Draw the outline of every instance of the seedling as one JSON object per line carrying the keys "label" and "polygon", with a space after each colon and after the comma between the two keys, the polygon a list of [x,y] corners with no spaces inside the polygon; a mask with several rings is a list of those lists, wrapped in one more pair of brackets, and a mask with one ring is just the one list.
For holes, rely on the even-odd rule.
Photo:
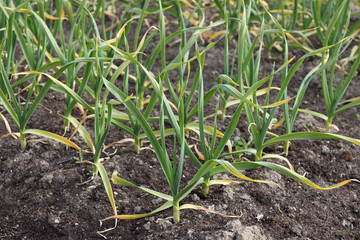
{"label": "seedling", "polygon": [[[169,208],[173,209],[174,222],[180,222],[180,211],[186,209],[198,209],[230,217],[199,206],[182,202],[200,184],[204,195],[211,194],[210,187],[215,184],[232,185],[239,183],[233,180],[213,180],[214,175],[227,172],[243,180],[261,183],[275,184],[270,180],[265,181],[249,178],[241,170],[268,168],[317,189],[328,190],[342,186],[357,179],[349,179],[328,187],[319,186],[295,171],[288,156],[290,141],[318,139],[344,140],[360,146],[360,140],[329,132],[334,117],[343,111],[360,104],[359,97],[341,101],[360,64],[359,46],[354,46],[347,58],[340,58],[358,32],[359,21],[349,29],[349,1],[274,1],[267,4],[263,1],[214,1],[215,5],[204,8],[201,1],[111,1],[99,1],[95,4],[88,1],[39,1],[35,3],[23,1],[0,1],[0,41],[0,104],[7,113],[1,112],[0,117],[8,132],[0,138],[9,136],[20,139],[22,149],[26,148],[26,134],[35,134],[61,142],[78,150],[77,162],[91,164],[92,168],[87,174],[92,178],[100,174],[107,195],[113,210],[113,215],[109,219],[125,219],[134,219],[147,217]],[[168,185],[168,194],[133,184],[114,171],[111,178],[113,183],[129,187],[134,187],[165,200],[164,204],[149,213],[128,215],[118,214],[110,181],[104,163],[104,146],[111,126],[116,126],[114,133],[122,137],[124,132],[131,134],[131,139],[122,139],[118,142],[133,141],[135,153],[141,150],[140,140],[147,139],[150,143],[150,148],[154,151]],[[27,124],[43,99],[52,90],[65,95],[64,124],[67,131],[71,123],[75,128],[69,138],[37,129],[28,129]],[[299,108],[310,83],[317,74],[321,74],[324,98],[327,111],[326,115]],[[224,69],[216,75],[218,82],[205,91],[213,79],[204,79],[205,71],[216,73],[206,62],[206,55],[220,40],[224,40]],[[298,112],[305,112],[324,119],[326,123],[325,132],[292,132]],[[295,98],[288,98],[289,83],[303,62],[313,56],[321,56],[321,63],[309,72],[298,87]],[[261,61],[263,48],[270,50],[273,46],[283,53],[283,65],[274,68],[266,77],[261,78]],[[214,6],[218,7],[220,19],[206,26],[205,11]],[[263,151],[269,145],[283,143],[285,156],[278,154],[267,154]],[[248,125],[248,140],[233,134],[240,121]],[[316,32],[323,47],[315,50],[306,37]],[[183,175],[190,174],[182,168],[188,159],[195,169],[195,173],[187,177],[188,182],[183,182]],[[302,49],[306,54],[298,57],[296,62],[288,57],[290,48]],[[147,17],[159,14],[159,26],[147,26]],[[80,147],[71,140],[77,132],[84,140],[87,148]],[[121,17],[114,15],[115,4],[127,3]],[[213,115],[205,116],[207,105],[212,99],[216,104]],[[347,63],[339,82],[334,78],[341,62]],[[167,48],[178,44],[178,54],[170,59]],[[168,19],[179,28],[167,36]],[[70,25],[69,38],[65,36],[63,26],[65,21]],[[7,118],[12,119],[20,133],[14,133]],[[76,105],[82,113],[81,119],[72,114]],[[15,46],[20,46],[22,55],[20,60],[15,55]],[[83,124],[87,121],[93,121],[93,133]],[[273,132],[280,124],[285,124],[285,132]],[[199,47],[201,37],[208,38],[209,44]],[[210,35],[205,31],[223,27]],[[281,160],[283,164],[271,163],[274,158]],[[277,87],[275,80],[281,73],[281,80]],[[173,143],[165,142],[169,135],[173,137]],[[111,27],[106,24],[105,18],[111,18]],[[231,118],[228,124],[223,120],[228,114]],[[134,33],[134,41],[128,42],[130,35]],[[225,132],[218,131],[220,123]],[[64,159],[57,164],[62,164],[70,159]],[[197,134],[197,138],[192,137],[191,131]],[[233,45],[234,55],[229,54]],[[246,118],[240,118],[244,110]],[[19,73],[19,67],[26,69]],[[131,28],[136,22],[136,30]],[[303,39],[294,38],[295,34]],[[279,115],[284,117],[277,121]]]}

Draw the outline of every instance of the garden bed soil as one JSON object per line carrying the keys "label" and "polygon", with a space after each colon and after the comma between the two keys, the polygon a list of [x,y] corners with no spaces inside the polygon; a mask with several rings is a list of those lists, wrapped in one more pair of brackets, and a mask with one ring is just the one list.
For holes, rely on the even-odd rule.
{"label": "garden bed soil", "polygon": [[[202,195],[200,186],[181,202],[202,206],[229,215],[240,216],[236,218],[230,218],[202,211],[182,210],[180,223],[173,223],[171,209],[147,218],[134,220],[120,220],[116,228],[103,234],[109,239],[248,239],[360,239],[360,184],[352,182],[340,188],[328,191],[316,190],[269,169],[255,169],[243,173],[255,179],[266,179],[275,181],[279,186],[242,181],[236,186],[212,186],[208,196]],[[67,150],[65,146],[53,141],[29,135],[28,149],[22,152],[19,141],[9,137],[0,140],[0,239],[103,239],[96,231],[112,227],[114,221],[105,221],[101,227],[99,220],[112,215],[112,210],[99,176],[86,184],[78,185],[91,177],[92,166],[76,163],[74,157],[78,157],[78,152],[72,149]],[[288,158],[297,172],[322,186],[329,186],[347,179],[360,179],[360,147],[343,141],[327,140],[292,141]],[[154,153],[149,149],[142,150],[140,154],[134,154],[132,144],[118,144],[108,149],[109,159],[103,163],[109,175],[118,170],[119,176],[136,184],[167,193],[169,193],[168,185]],[[63,134],[63,120],[64,98],[61,94],[51,91],[46,96],[30,121],[28,127]],[[135,188],[113,185],[118,214],[147,213],[160,206],[164,202]],[[360,139],[360,123],[357,118],[360,108],[355,107],[339,115],[333,122],[340,130],[338,134]],[[222,45],[218,44],[207,53],[204,74],[205,83],[207,90],[216,83],[216,76],[213,70],[222,71]],[[316,78],[310,85],[305,96],[303,107],[325,114],[320,78]],[[319,58],[313,57],[304,62],[291,82],[289,96],[293,97],[304,76],[319,62]],[[309,115],[300,114],[296,122],[294,131],[318,130],[324,126],[324,122]],[[359,71],[354,78],[352,85],[344,99],[348,99],[359,96],[360,78]],[[110,133],[106,141],[107,145],[130,136],[112,126]],[[241,118],[235,133],[245,138],[249,136],[244,114]],[[187,182],[196,170],[190,160],[186,159],[183,182]],[[266,76],[271,72],[272,60],[266,59],[261,63],[262,69],[260,75]],[[280,144],[265,149],[265,153],[281,153],[282,149]],[[210,102],[206,107],[209,115],[215,108],[215,102]],[[0,124],[0,137],[8,132],[4,124]],[[219,122],[220,130],[224,130],[229,118]],[[16,127],[0,106],[2,112],[9,119],[12,129],[16,132]],[[223,179],[237,179],[228,174],[217,177]],[[167,51],[170,57],[172,51],[178,51],[176,47]],[[90,130],[92,123],[85,123],[85,127]],[[73,115],[81,117],[80,113],[76,110]],[[69,162],[58,163],[65,159],[71,159]],[[75,135],[74,141],[82,142]],[[301,57],[300,51],[293,54]],[[283,129],[277,130],[283,133]]]}

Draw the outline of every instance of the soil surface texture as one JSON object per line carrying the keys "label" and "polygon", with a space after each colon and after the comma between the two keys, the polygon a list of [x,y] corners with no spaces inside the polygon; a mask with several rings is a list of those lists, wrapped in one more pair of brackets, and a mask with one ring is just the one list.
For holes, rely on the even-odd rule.
{"label": "soil surface texture", "polygon": [[[262,168],[242,172],[251,178],[275,181],[279,186],[242,181],[238,185],[230,186],[211,185],[209,196],[203,196],[200,185],[182,202],[201,206],[228,215],[239,216],[235,219],[197,210],[181,210],[181,223],[174,223],[172,219],[172,208],[147,218],[132,220],[120,220],[116,228],[103,234],[107,239],[240,239],[244,240],[287,239],[360,239],[360,184],[352,182],[340,188],[328,191],[316,190],[269,169]],[[112,215],[112,210],[100,177],[81,185],[91,177],[92,165],[75,163],[78,152],[54,141],[29,135],[27,151],[20,151],[20,141],[9,137],[0,139],[0,239],[104,239],[96,232],[113,227],[113,220],[106,221],[100,226],[100,220]],[[360,179],[360,147],[344,141],[330,140],[292,140],[288,158],[296,171],[321,186],[329,186],[348,179]],[[117,170],[119,176],[136,184],[166,193],[171,193],[154,152],[148,149],[141,150],[140,154],[134,153],[132,143],[114,145],[106,150],[103,163],[109,175]],[[50,90],[28,124],[28,128],[46,130],[60,135],[64,134],[63,117],[64,95]],[[116,185],[112,185],[119,214],[149,213],[165,202],[138,189]],[[222,72],[223,50],[223,42],[220,42],[206,53],[206,65],[203,73],[207,90],[217,83],[215,71]],[[334,123],[339,129],[338,134],[355,138],[360,138],[359,106],[344,112],[334,119]],[[317,76],[310,84],[301,107],[326,114],[322,94],[321,79]],[[296,91],[304,77],[320,60],[317,56],[306,60],[294,76],[289,87],[289,97],[296,96]],[[295,124],[294,131],[318,131],[324,127],[324,120],[300,113]],[[343,100],[359,97],[360,79],[359,70],[355,75],[352,83]],[[112,126],[105,144],[110,144],[130,136]],[[249,138],[248,128],[245,115],[241,116],[234,136]],[[182,182],[187,183],[197,170],[190,160],[186,157]],[[271,74],[274,59],[268,59],[265,52],[259,78]],[[282,143],[265,148],[266,153],[282,153]],[[0,104],[0,110],[8,120],[14,132],[18,129]],[[224,131],[231,118],[218,121],[219,130]],[[215,111],[215,102],[211,101],[206,107],[206,116]],[[178,47],[166,49],[169,57],[177,55]],[[237,179],[229,173],[215,176],[219,179]],[[5,124],[0,123],[0,136],[7,133]],[[294,51],[289,54],[298,58],[305,53]],[[83,145],[81,137],[75,135],[73,141]],[[169,154],[171,155],[173,137],[169,137]],[[84,126],[91,132],[92,124],[89,120]],[[81,113],[75,108],[73,116],[81,118]],[[279,128],[275,133],[284,134],[284,128]],[[274,85],[279,84],[279,79],[274,79]],[[253,160],[253,156],[246,154],[247,158]],[[148,147],[148,143],[144,142],[142,147]],[[271,56],[282,56],[275,52]]]}

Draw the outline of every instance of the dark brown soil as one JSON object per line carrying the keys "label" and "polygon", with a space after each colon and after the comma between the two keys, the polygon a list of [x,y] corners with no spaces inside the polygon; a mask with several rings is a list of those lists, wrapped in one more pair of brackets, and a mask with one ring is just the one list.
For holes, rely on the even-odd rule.
{"label": "dark brown soil", "polygon": [[[319,239],[360,239],[360,184],[352,183],[332,191],[322,191],[314,189],[267,169],[257,169],[245,172],[247,176],[257,179],[270,179],[278,183],[280,187],[242,181],[237,186],[213,186],[209,196],[204,196],[199,187],[182,202],[202,206],[225,214],[241,216],[237,218],[228,218],[200,211],[186,210],[181,211],[181,223],[175,224],[172,219],[172,210],[168,210],[145,219],[120,221],[116,229],[103,234],[109,239]],[[29,135],[28,149],[21,153],[19,141],[9,137],[0,140],[0,239],[103,239],[96,232],[112,226],[113,222],[108,220],[101,227],[98,220],[111,216],[112,210],[101,181],[99,177],[85,185],[76,185],[91,178],[91,166],[77,164],[74,159],[61,165],[56,163],[62,160],[79,156],[75,150],[68,150],[61,144]],[[322,186],[328,186],[347,179],[360,178],[360,147],[346,142],[331,140],[307,140],[292,142],[288,158],[298,173],[305,174],[309,179]],[[164,192],[169,192],[167,183],[154,153],[149,150],[142,150],[140,154],[134,154],[132,144],[122,144],[107,150],[114,153],[104,165],[110,175],[116,170],[119,176],[136,184]],[[63,119],[57,114],[64,110],[64,96],[54,92],[48,92],[41,106],[30,120],[28,128],[41,129],[63,135]],[[162,201],[137,189],[113,185],[119,214],[147,213],[162,205]],[[349,110],[338,116],[334,122],[340,130],[338,134],[360,139],[360,123],[357,117],[360,107]],[[216,83],[216,75],[211,74],[213,70],[222,71],[222,45],[218,45],[207,53],[204,75],[207,89]],[[325,109],[322,98],[321,82],[318,77],[310,85],[304,100],[304,107],[324,113]],[[300,114],[295,125],[294,131],[317,130],[324,126],[324,122],[311,116]],[[289,89],[290,98],[296,94],[295,89],[310,69],[319,61],[316,57],[306,60],[293,79]],[[358,73],[353,80],[353,84],[344,98],[348,99],[359,96],[360,77]],[[128,136],[113,126],[106,143],[113,143]],[[184,170],[184,182],[188,181],[196,169],[187,158]],[[240,120],[235,134],[248,137],[245,115]],[[271,72],[272,60],[263,60],[261,75],[265,76]],[[266,153],[281,153],[281,144],[265,149]],[[0,136],[7,133],[5,125],[0,123]],[[222,179],[235,179],[229,173],[218,177]],[[211,112],[214,112],[215,104],[211,103],[205,107]],[[17,131],[15,126],[1,107],[2,112],[10,121],[13,131]],[[177,51],[176,47],[168,50],[170,56],[172,51]],[[225,126],[230,120],[218,123]],[[73,140],[81,143],[80,137]]]}

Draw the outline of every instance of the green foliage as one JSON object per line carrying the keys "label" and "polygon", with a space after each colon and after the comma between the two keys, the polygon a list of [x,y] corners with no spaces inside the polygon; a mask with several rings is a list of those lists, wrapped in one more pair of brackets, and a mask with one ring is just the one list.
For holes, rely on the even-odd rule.
{"label": "green foliage", "polygon": [[[317,189],[328,190],[342,186],[357,179],[346,180],[328,187],[323,187],[296,173],[287,157],[291,140],[327,139],[344,140],[360,146],[360,140],[329,132],[334,117],[344,111],[360,104],[359,97],[341,102],[360,65],[359,45],[354,43],[359,21],[350,26],[350,1],[313,1],[298,0],[287,2],[280,0],[268,2],[251,0],[245,1],[215,1],[211,6],[201,1],[97,1],[95,5],[92,1],[0,1],[0,104],[8,112],[0,115],[9,133],[1,137],[11,136],[20,139],[21,149],[26,149],[26,134],[33,134],[54,140],[79,150],[80,163],[90,163],[92,178],[100,174],[114,214],[109,219],[135,219],[149,216],[169,208],[173,208],[173,219],[180,222],[180,211],[184,209],[198,209],[213,212],[207,209],[182,202],[200,184],[204,194],[210,194],[210,186],[217,184],[230,185],[238,182],[231,180],[213,180],[213,175],[227,172],[242,180],[272,184],[273,182],[248,178],[241,170],[268,168]],[[115,184],[139,189],[165,200],[164,204],[149,213],[132,215],[118,214],[111,183],[103,162],[105,145],[111,126],[120,137],[125,133],[129,134],[136,153],[142,152],[141,141],[148,140],[156,156],[168,185],[167,194],[134,184],[113,172],[111,179]],[[64,120],[65,136],[38,129],[28,129],[28,122],[47,94],[54,91],[65,95]],[[320,73],[327,115],[300,108],[309,85]],[[310,114],[323,119],[326,123],[325,132],[292,132],[299,112]],[[320,63],[309,72],[297,87],[297,94],[292,98],[288,98],[290,82],[303,62],[310,58],[320,58]],[[223,43],[223,70],[217,74],[211,86],[211,79],[204,79],[205,71],[217,72],[207,65],[207,53]],[[283,57],[281,61],[274,63],[272,71],[262,77],[261,65],[264,60],[264,48],[269,53],[275,49],[280,51]],[[285,155],[263,153],[269,145],[283,143]],[[247,124],[249,137],[237,136],[236,129],[240,121]],[[191,161],[196,172],[191,176],[184,169],[185,161]],[[301,49],[305,55],[289,59],[291,49]],[[80,134],[87,146],[70,141],[74,134]],[[215,8],[218,13],[217,19],[208,21],[209,8]],[[309,37],[318,37],[321,46],[317,49],[309,42]],[[13,133],[6,118],[11,118],[18,128],[19,133]],[[76,118],[72,113],[76,106],[82,111],[82,118]],[[205,116],[210,102],[217,106],[211,110],[213,115]],[[84,121],[92,121],[93,131],[84,125]],[[285,162],[284,166],[270,161],[274,158]],[[122,16],[116,16],[117,7],[122,7]],[[272,132],[283,123],[284,131]],[[149,19],[158,19],[152,26],[148,25]],[[71,128],[75,129],[69,138],[66,134]],[[170,46],[175,49],[171,51],[175,56],[168,56]],[[341,59],[349,50],[351,45],[350,56]],[[340,62],[345,62],[346,67],[340,69]],[[188,182],[183,182],[183,175],[187,175]],[[341,69],[339,82],[335,78]]]}

